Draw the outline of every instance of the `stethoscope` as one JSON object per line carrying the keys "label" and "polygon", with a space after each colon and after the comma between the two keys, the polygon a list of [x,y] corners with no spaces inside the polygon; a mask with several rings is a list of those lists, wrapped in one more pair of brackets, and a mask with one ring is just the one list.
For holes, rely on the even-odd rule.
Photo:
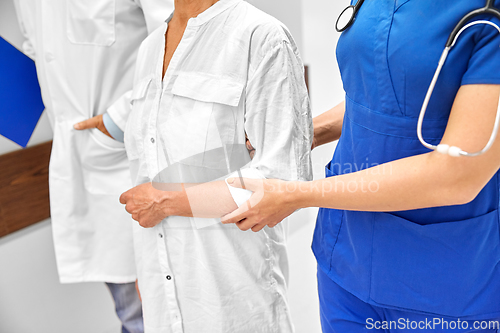
{"label": "stethoscope", "polygon": [[[453,30],[449,37],[444,50],[439,61],[438,66],[428,90],[420,112],[417,128],[417,134],[420,141],[424,146],[432,150],[435,150],[441,153],[456,157],[461,156],[470,156],[470,157],[482,155],[490,149],[496,139],[500,125],[500,100],[497,112],[493,130],[489,140],[485,147],[481,150],[473,153],[469,153],[457,147],[444,144],[434,145],[427,143],[422,136],[422,126],[424,118],[429,102],[442,69],[451,49],[455,44],[460,35],[468,28],[474,25],[481,24],[486,24],[495,27],[500,32],[500,27],[494,23],[484,20],[480,20],[468,23],[474,17],[485,14],[490,14],[500,19],[500,11],[494,7],[494,0],[487,0],[485,7],[472,11],[464,16]],[[365,0],[358,0],[355,5],[351,5],[344,9],[337,20],[336,25],[336,31],[342,32],[349,28],[353,23],[358,12]]]}

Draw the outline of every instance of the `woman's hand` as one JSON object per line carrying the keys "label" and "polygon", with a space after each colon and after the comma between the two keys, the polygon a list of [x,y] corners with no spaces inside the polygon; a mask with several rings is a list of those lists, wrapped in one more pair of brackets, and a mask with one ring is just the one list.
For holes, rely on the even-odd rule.
{"label": "woman's hand", "polygon": [[161,222],[165,218],[175,213],[172,210],[173,205],[170,203],[174,201],[174,196],[183,193],[181,192],[170,192],[158,190],[153,187],[151,183],[146,183],[135,187],[122,194],[120,197],[120,203],[125,204],[126,211],[131,214],[133,219],[139,222],[140,225],[145,228],[150,228],[155,226]]}
{"label": "woman's hand", "polygon": [[289,182],[271,179],[263,179],[231,178],[227,180],[231,186],[246,189],[254,192],[248,201],[231,213],[222,218],[222,223],[226,224],[235,223],[241,230],[246,231],[250,229],[255,232],[259,231],[267,225],[271,228],[275,226],[292,213],[298,208],[293,202],[294,194],[300,190],[300,186],[301,182]]}

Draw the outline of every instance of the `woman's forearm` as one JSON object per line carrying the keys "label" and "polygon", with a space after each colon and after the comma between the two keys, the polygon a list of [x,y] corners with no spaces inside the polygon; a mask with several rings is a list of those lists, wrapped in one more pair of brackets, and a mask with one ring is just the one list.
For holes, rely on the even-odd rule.
{"label": "woman's forearm", "polygon": [[313,119],[314,130],[313,149],[324,144],[337,140],[340,138],[345,110],[345,102],[340,103],[340,104],[318,116]]}
{"label": "woman's forearm", "polygon": [[[177,190],[164,192],[164,199],[162,204],[168,215],[184,216],[189,217],[212,218],[219,218],[237,209],[238,207],[232,197],[231,194],[224,181],[216,181],[212,182],[199,184],[182,184],[182,188],[179,186],[171,185],[171,187],[177,187]],[[168,184],[164,187],[168,189]]]}
{"label": "woman's forearm", "polygon": [[139,225],[145,228],[151,228],[156,226],[164,219],[169,216],[177,216],[209,218],[214,218],[221,217],[237,209],[237,205],[232,198],[231,193],[224,181],[214,181],[214,182],[199,184],[173,184],[145,183],[137,186],[123,193],[120,197],[120,202],[125,205],[126,211],[130,213],[133,219],[139,222]]}

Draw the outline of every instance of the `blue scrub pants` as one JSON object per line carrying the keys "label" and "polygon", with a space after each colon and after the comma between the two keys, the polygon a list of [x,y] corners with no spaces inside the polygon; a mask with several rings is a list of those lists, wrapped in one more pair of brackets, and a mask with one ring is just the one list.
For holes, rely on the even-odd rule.
{"label": "blue scrub pants", "polygon": [[142,312],[142,304],[139,298],[136,290],[135,283],[126,283],[122,284],[106,283],[106,285],[110,291],[114,300],[117,315],[122,324],[122,333],[144,333],[144,328]]}
{"label": "blue scrub pants", "polygon": [[363,332],[384,333],[406,332],[423,333],[459,333],[471,332],[500,333],[499,326],[500,318],[482,321],[460,321],[456,318],[440,318],[402,311],[378,307],[365,303],[332,281],[322,270],[318,267],[318,287],[320,306],[320,314],[323,333],[359,333]]}

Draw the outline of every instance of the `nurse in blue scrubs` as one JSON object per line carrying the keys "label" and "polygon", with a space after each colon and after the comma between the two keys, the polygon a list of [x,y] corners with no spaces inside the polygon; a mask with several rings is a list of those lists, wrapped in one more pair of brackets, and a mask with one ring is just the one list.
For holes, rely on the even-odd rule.
{"label": "nurse in blue scrubs", "polygon": [[[426,149],[417,138],[417,119],[426,93],[447,39],[454,27],[465,14],[484,5],[485,0],[377,0],[363,3],[352,26],[342,34],[338,45],[337,56],[346,95],[345,102],[315,119],[315,146],[340,138],[333,158],[326,168],[326,179],[309,182],[264,181],[245,179],[244,187],[255,192],[247,204],[226,217],[224,223],[235,223],[243,230],[258,231],[264,227],[272,227],[297,209],[305,207],[321,207],[312,246],[318,262],[318,279],[323,332],[350,333],[367,332],[497,332],[500,315],[500,258],[499,197],[500,137],[486,154],[476,157],[453,157]],[[487,142],[492,130],[500,94],[500,34],[494,27],[483,24],[466,29],[452,50],[439,78],[424,121],[423,136],[430,143],[457,146],[466,151],[480,151]],[[243,187],[239,179],[229,179],[234,187]],[[483,17],[498,24],[499,20]],[[500,0],[494,5],[500,9]]]}

